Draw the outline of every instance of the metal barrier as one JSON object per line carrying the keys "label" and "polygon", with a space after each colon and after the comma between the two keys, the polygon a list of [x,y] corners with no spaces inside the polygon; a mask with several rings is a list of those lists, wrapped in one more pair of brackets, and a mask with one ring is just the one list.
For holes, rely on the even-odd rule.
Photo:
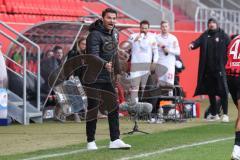
{"label": "metal barrier", "polygon": [[230,34],[234,34],[239,33],[240,29],[240,12],[235,10],[231,10],[216,8],[208,8],[198,7],[196,11],[195,18],[195,31],[198,32],[202,32],[207,29],[207,22],[209,18],[215,18],[218,22],[220,27],[225,30],[226,33]]}
{"label": "metal barrier", "polygon": [[27,111],[26,102],[27,104],[26,95],[27,97],[26,92],[26,76],[27,78],[26,69],[26,57],[27,51],[25,46],[14,39],[10,36],[5,33],[1,30],[0,29],[0,34],[2,35],[11,41],[15,43],[24,49],[23,60],[23,117],[24,125],[28,124],[27,123]]}
{"label": "metal barrier", "polygon": [[121,13],[134,20],[137,22],[140,22],[140,20],[129,14],[130,13],[125,12],[117,7],[116,7],[110,3],[108,3],[108,2],[104,0],[101,0],[99,1],[105,4],[106,4],[112,8],[116,10],[120,13]]}
{"label": "metal barrier", "polygon": [[164,1],[167,5],[168,3],[168,6],[164,6],[172,12],[174,12],[173,9],[173,0],[160,0],[160,3],[159,1],[161,8],[163,7],[163,3]]}
{"label": "metal barrier", "polygon": [[[170,28],[173,32],[175,29],[175,17],[173,9],[173,0],[160,0],[160,2],[159,3],[154,0],[142,0],[145,1],[149,5],[156,8],[159,8],[162,14],[162,19],[164,20],[168,20],[170,25]],[[163,5],[163,1],[165,1],[165,4],[167,4],[170,6],[165,6]]]}
{"label": "metal barrier", "polygon": [[[12,63],[15,63],[13,64],[21,68],[21,69],[25,68],[23,66],[16,62],[12,59],[8,57],[8,56],[4,54],[3,57]],[[27,68],[26,71],[28,73],[37,79],[37,76],[29,70]],[[22,77],[24,77],[20,75],[20,74],[12,70],[10,67],[6,66],[7,68],[8,69],[15,73],[16,74],[21,76]]]}
{"label": "metal barrier", "polygon": [[[8,25],[2,21],[0,21],[0,24],[23,39],[29,43],[33,46],[37,48],[37,71],[38,69],[37,74],[37,108],[39,112],[41,107],[40,104],[40,79],[41,81],[40,69],[41,51],[39,45],[38,45],[32,41],[30,40],[26,37]],[[26,87],[27,86],[24,86],[24,90]],[[23,94],[26,94],[26,90],[25,93]],[[26,76],[23,77],[26,78]],[[23,100],[26,101],[26,99]],[[24,63],[26,63],[25,61]],[[26,103],[25,101],[24,103]],[[25,60],[26,62],[26,59]]]}

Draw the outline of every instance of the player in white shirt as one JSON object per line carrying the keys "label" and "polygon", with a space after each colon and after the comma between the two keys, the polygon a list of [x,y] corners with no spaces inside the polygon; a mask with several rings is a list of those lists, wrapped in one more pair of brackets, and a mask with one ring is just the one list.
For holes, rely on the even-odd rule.
{"label": "player in white shirt", "polygon": [[[161,33],[156,36],[158,48],[159,56],[158,62],[156,63],[161,64],[156,67],[156,73],[158,77],[158,85],[174,85],[175,65],[176,60],[176,56],[180,55],[180,49],[179,45],[178,40],[175,36],[169,33],[169,23],[166,21],[162,21],[161,24]],[[167,68],[167,72],[163,75],[161,75],[161,71],[163,70],[162,66],[166,67]]]}
{"label": "player in white shirt", "polygon": [[140,33],[135,33],[129,36],[129,43],[130,41],[132,45],[131,58],[131,67],[130,74],[132,90],[131,91],[131,97],[132,101],[138,102],[139,100],[138,95],[138,91],[141,83],[141,88],[144,89],[146,85],[150,72],[151,64],[157,63],[158,59],[158,50],[156,41],[155,34],[148,32],[149,28],[149,22],[145,20],[144,20],[140,22]]}

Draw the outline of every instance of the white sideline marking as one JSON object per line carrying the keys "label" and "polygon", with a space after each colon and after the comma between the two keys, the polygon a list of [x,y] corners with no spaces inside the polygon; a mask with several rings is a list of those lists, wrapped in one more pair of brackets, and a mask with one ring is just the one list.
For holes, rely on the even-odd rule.
{"label": "white sideline marking", "polygon": [[[161,150],[153,152],[143,153],[145,154],[140,154],[122,158],[117,160],[128,160],[133,159],[146,157],[151,156],[156,154],[160,154],[177,150],[182,149],[198,146],[215,143],[223,141],[231,140],[235,138],[233,137],[226,137],[228,138],[224,138],[207,141],[200,142],[187,145],[183,145],[174,147],[168,148]],[[49,158],[58,157],[75,154],[89,151],[86,149],[78,149],[80,150],[75,150],[67,152],[52,154],[48,154],[40,156],[32,157],[24,159],[20,159],[23,160],[38,160],[45,159]],[[106,148],[106,146],[100,146],[99,149]]]}
{"label": "white sideline marking", "polygon": [[169,148],[164,149],[152,152],[145,153],[131,156],[118,159],[119,160],[128,160],[133,159],[146,157],[158,154],[162,154],[168,152],[174,151],[176,150],[188,148],[198,146],[210,144],[219,142],[224,141],[231,140],[235,138],[233,137],[228,137],[226,138],[217,139],[213,140],[200,142],[187,145],[183,145]]}
{"label": "white sideline marking", "polygon": [[[67,152],[52,154],[48,154],[40,156],[34,157],[23,159],[20,160],[39,160],[48,158],[59,157],[69,155],[80,153],[89,151],[86,149],[78,149],[80,150],[75,150]],[[101,146],[99,147],[97,148],[99,149],[106,148],[106,146]],[[90,150],[89,152],[91,152]]]}

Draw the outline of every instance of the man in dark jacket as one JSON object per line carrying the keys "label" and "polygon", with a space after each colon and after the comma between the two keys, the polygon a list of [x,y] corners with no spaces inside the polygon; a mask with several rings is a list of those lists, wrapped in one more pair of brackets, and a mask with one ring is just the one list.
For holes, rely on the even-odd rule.
{"label": "man in dark jacket", "polygon": [[[96,127],[99,102],[100,101],[105,104],[100,105],[107,108],[110,134],[111,142],[110,140],[109,148],[113,149],[124,148],[131,148],[131,145],[126,144],[121,140],[119,138],[120,134],[119,127],[119,117],[118,113],[119,107],[117,103],[117,98],[113,81],[114,76],[120,73],[119,70],[117,53],[118,43],[118,33],[115,27],[116,20],[117,16],[117,12],[110,8],[106,8],[102,13],[102,18],[90,25],[89,30],[89,34],[87,38],[86,49],[86,55],[92,55],[98,57],[104,63],[103,67],[97,77],[95,82],[88,84],[84,85],[93,91],[87,91],[88,103],[88,109],[87,113],[86,122],[87,142],[88,140],[87,149],[90,150],[94,150],[98,149],[95,142],[95,133]],[[107,94],[113,95],[105,102],[103,100]],[[96,98],[93,95],[94,93],[99,93]],[[86,62],[87,65],[91,63]],[[113,103],[109,103],[110,100]]]}
{"label": "man in dark jacket", "polygon": [[219,96],[221,99],[221,103],[223,110],[222,122],[229,122],[229,117],[227,116],[228,112],[228,89],[226,81],[226,76],[225,67],[224,67],[227,61],[227,47],[230,40],[227,34],[223,30],[219,28],[216,20],[212,18],[208,20],[208,28],[198,39],[194,41],[189,45],[189,49],[195,49],[200,47],[200,55],[198,75],[198,80],[197,87],[195,92],[195,96],[200,95],[208,94],[211,108],[210,109],[211,114],[206,119],[212,121],[220,119],[217,113],[216,108],[216,96]]}
{"label": "man in dark jacket", "polygon": [[49,84],[49,80],[50,76],[56,75],[58,74],[57,70],[62,63],[62,59],[64,54],[63,53],[63,48],[60,46],[55,46],[53,49],[53,51],[54,55],[52,57],[45,59],[42,60],[40,65],[45,67],[41,67],[41,75],[45,82],[41,88],[43,93],[48,94],[49,91],[52,86]]}

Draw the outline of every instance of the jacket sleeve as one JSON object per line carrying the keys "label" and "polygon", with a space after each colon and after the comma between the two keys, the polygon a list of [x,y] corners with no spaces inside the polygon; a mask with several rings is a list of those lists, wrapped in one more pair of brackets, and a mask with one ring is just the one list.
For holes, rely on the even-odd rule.
{"label": "jacket sleeve", "polygon": [[[90,33],[87,38],[86,43],[86,54],[94,55],[95,56],[100,57],[101,47],[101,38],[99,34],[99,33],[93,31],[93,32]],[[106,63],[108,62],[102,59],[99,59],[105,63]]]}
{"label": "jacket sleeve", "polygon": [[118,55],[117,53],[114,57],[114,74],[116,75],[121,73],[120,64]]}
{"label": "jacket sleeve", "polygon": [[68,60],[76,56],[77,56],[74,50],[70,50],[67,55],[67,60]]}
{"label": "jacket sleeve", "polygon": [[193,46],[192,50],[193,49],[197,49],[199,46],[200,48],[200,46],[202,43],[203,34],[201,35],[200,36],[200,37],[191,43]]}

